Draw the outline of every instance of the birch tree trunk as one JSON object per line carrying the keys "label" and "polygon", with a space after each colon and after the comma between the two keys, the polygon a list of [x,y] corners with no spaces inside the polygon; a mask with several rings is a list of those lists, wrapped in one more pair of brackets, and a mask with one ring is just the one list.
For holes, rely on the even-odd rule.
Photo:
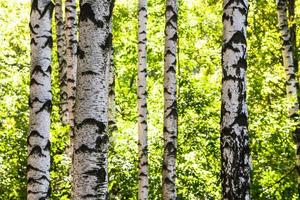
{"label": "birch tree trunk", "polygon": [[296,141],[296,164],[298,175],[298,192],[300,196],[300,129],[298,120],[299,114],[298,90],[299,86],[296,77],[296,70],[294,65],[293,56],[293,47],[291,41],[290,31],[288,27],[288,19],[286,10],[287,10],[287,0],[277,0],[277,11],[279,23],[279,27],[283,43],[282,53],[283,57],[283,63],[285,68],[286,76],[286,87],[288,99],[290,106],[289,115],[291,119],[295,121],[298,125],[296,128],[294,137]]}
{"label": "birch tree trunk", "polygon": [[164,137],[164,148],[163,163],[162,184],[163,200],[176,200],[176,162],[177,140],[177,112],[176,89],[176,58],[177,38],[178,40],[177,31],[177,14],[178,16],[177,0],[167,0],[166,7],[166,15],[165,38],[165,53],[164,76],[164,131],[163,129]]}
{"label": "birch tree trunk", "polygon": [[65,29],[66,51],[66,63],[67,69],[66,67],[67,85],[67,94],[68,98],[67,102],[68,112],[68,116],[70,128],[70,143],[71,157],[72,155],[73,148],[74,126],[74,115],[75,109],[76,87],[76,82],[77,60],[77,54],[76,56],[77,48],[77,33],[76,10],[76,0],[66,0],[65,5]]}
{"label": "birch tree trunk", "polygon": [[223,5],[223,35],[222,58],[222,91],[221,122],[221,167],[222,189],[222,195],[224,200],[235,200],[239,199],[248,200],[250,199],[250,176],[251,166],[249,146],[248,125],[248,117],[246,101],[246,71],[247,67],[246,56],[246,30],[248,7],[248,0],[242,0],[234,1],[232,0],[224,0]]}
{"label": "birch tree trunk", "polygon": [[[298,51],[297,47],[296,32],[297,29],[296,24],[295,7],[295,0],[289,0],[288,6],[289,20],[291,22],[290,29],[291,44],[293,49],[293,58],[295,70],[296,75],[298,71]],[[298,102],[299,104],[299,99]]]}
{"label": "birch tree trunk", "polygon": [[55,0],[55,19],[56,27],[57,47],[57,54],[59,66],[60,86],[60,112],[61,122],[65,125],[67,125],[69,121],[68,106],[67,82],[67,72],[65,54],[65,40],[64,27],[64,23],[62,7],[62,1],[60,0]]}
{"label": "birch tree trunk", "polygon": [[30,94],[29,104],[30,110],[30,118],[29,122],[30,132],[28,136],[27,182],[27,199],[33,200],[48,199],[50,198],[50,142],[49,138],[50,126],[50,115],[52,102],[51,87],[51,58],[52,40],[51,19],[54,6],[50,0],[32,0],[30,17],[31,43],[31,51]]}
{"label": "birch tree trunk", "polygon": [[96,0],[92,1],[86,0],[82,0],[80,4],[79,29],[79,41],[77,54],[78,56],[77,82],[77,87],[75,113],[75,131],[74,144],[73,167],[72,199],[76,200],[87,199],[95,199],[104,200],[108,199],[108,173],[107,164],[109,138],[107,133],[108,129],[108,72],[109,68],[108,63],[109,55],[111,48],[112,39],[111,28],[111,19],[114,1],[112,0]]}
{"label": "birch tree trunk", "polygon": [[139,0],[138,21],[138,72],[137,86],[138,104],[138,149],[139,163],[138,167],[139,167],[138,175],[139,179],[138,186],[138,200],[148,200],[148,189],[149,185],[148,180],[148,144],[147,137],[148,139],[147,132],[147,86],[146,82],[147,72],[147,50],[146,46],[147,40],[146,34],[147,24],[147,0]]}

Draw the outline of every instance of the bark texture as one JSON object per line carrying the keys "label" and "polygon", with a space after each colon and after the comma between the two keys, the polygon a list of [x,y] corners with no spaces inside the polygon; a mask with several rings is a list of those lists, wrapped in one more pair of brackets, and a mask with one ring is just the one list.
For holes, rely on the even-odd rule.
{"label": "bark texture", "polygon": [[67,72],[65,54],[65,40],[64,27],[64,23],[62,7],[62,1],[60,0],[55,0],[55,21],[56,27],[57,47],[57,54],[59,66],[60,87],[60,112],[61,122],[66,126],[69,122],[68,104],[67,83]]}
{"label": "bark texture", "polygon": [[108,60],[110,55],[112,39],[111,28],[111,19],[114,2],[111,0],[82,0],[80,4],[79,29],[79,41],[77,53],[78,57],[77,82],[77,87],[75,113],[75,130],[74,145],[73,166],[72,199],[76,200],[87,199],[104,200],[108,199],[108,171],[107,167],[108,147],[109,142],[108,131],[108,73],[109,69]]}
{"label": "bark texture", "polygon": [[163,132],[164,136],[164,149],[163,162],[162,185],[163,200],[176,200],[176,162],[177,140],[177,112],[176,89],[176,60],[177,38],[178,40],[177,31],[177,21],[178,9],[176,0],[167,0],[166,7],[166,11],[165,42],[165,48],[164,81],[164,128]]}
{"label": "bark texture", "polygon": [[[288,1],[289,21],[291,22],[290,27],[290,32],[291,42],[293,49],[294,64],[296,75],[298,71],[298,51],[297,47],[296,32],[297,29],[296,24],[295,7],[295,0],[290,0]],[[299,99],[298,102],[299,104]]]}
{"label": "bark texture", "polygon": [[28,136],[27,182],[27,199],[33,200],[48,199],[50,198],[50,142],[49,138],[50,126],[50,115],[52,102],[51,87],[51,57],[52,41],[51,18],[54,5],[50,0],[33,0],[31,5],[30,22],[29,24],[31,32],[31,50],[30,93],[29,105],[30,109],[30,132]]}
{"label": "bark texture", "polygon": [[65,5],[65,30],[66,52],[66,63],[67,69],[66,67],[67,85],[67,96],[68,98],[67,103],[68,113],[68,117],[70,128],[70,146],[71,152],[73,149],[74,126],[75,99],[76,97],[76,83],[77,61],[77,54],[76,56],[77,48],[77,32],[76,9],[76,0],[66,0]]}
{"label": "bark texture", "polygon": [[291,36],[288,24],[287,9],[287,0],[277,0],[277,10],[279,23],[279,27],[283,43],[282,49],[283,63],[285,68],[286,76],[286,87],[288,99],[291,104],[290,108],[289,113],[290,118],[296,122],[297,126],[294,137],[296,142],[296,164],[298,175],[298,192],[300,196],[300,129],[298,120],[299,114],[299,103],[298,94],[299,86],[297,80],[296,81],[297,70],[294,65],[293,46],[291,42]]}
{"label": "bark texture", "polygon": [[249,152],[248,119],[246,100],[246,71],[247,67],[246,56],[246,30],[248,7],[248,0],[223,0],[223,34],[222,57],[222,90],[221,121],[221,167],[222,189],[222,195],[224,200],[235,200],[239,199],[248,200],[250,199],[250,178],[251,164]]}
{"label": "bark texture", "polygon": [[148,176],[148,144],[147,137],[148,139],[147,132],[147,86],[146,82],[147,72],[147,51],[146,47],[147,39],[146,35],[147,23],[147,0],[139,0],[138,21],[139,28],[138,29],[138,76],[137,83],[138,87],[137,91],[138,99],[138,146],[139,166],[138,176],[139,180],[138,185],[138,200],[148,200],[148,189],[149,185]]}

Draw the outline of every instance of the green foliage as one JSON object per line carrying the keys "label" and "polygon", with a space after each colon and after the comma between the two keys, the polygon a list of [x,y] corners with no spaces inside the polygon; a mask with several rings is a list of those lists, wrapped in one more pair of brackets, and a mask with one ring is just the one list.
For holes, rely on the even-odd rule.
{"label": "green foliage", "polygon": [[[179,118],[177,168],[178,199],[221,199],[219,134],[221,73],[222,17],[222,1],[202,0],[179,0],[179,8],[178,87],[178,110]],[[285,73],[282,65],[280,37],[277,26],[276,8],[274,1],[251,1],[248,22],[248,95],[249,125],[251,141],[251,151],[253,168],[251,189],[253,199],[289,199],[296,199],[296,180],[294,143],[292,137],[295,125],[288,117],[287,110],[288,106],[285,87]],[[0,185],[0,199],[6,200],[25,199],[26,193],[26,140],[28,132],[28,109],[30,58],[30,41],[28,24],[30,8],[29,2],[17,0],[11,1],[0,0],[0,92]],[[120,0],[116,2],[113,20],[113,27],[116,73],[116,102],[118,130],[112,134],[109,156],[109,187],[111,199],[128,200],[137,199],[137,118],[136,113],[137,37],[137,1]],[[148,27],[148,115],[150,180],[150,199],[156,200],[161,199],[161,173],[163,142],[162,138],[163,122],[163,67],[164,45],[164,13],[165,1],[149,0]],[[52,78],[53,88],[53,104],[51,132],[51,154],[52,162],[51,173],[52,199],[70,199],[70,180],[68,176],[70,160],[68,153],[68,127],[63,127],[59,120],[58,64],[54,45]],[[300,9],[296,10],[299,17]],[[296,8],[300,8],[299,1]]]}

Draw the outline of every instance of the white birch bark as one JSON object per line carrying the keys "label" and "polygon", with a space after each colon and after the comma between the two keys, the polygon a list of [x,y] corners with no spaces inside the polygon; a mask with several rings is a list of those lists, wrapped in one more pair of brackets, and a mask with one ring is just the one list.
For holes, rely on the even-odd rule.
{"label": "white birch bark", "polygon": [[67,68],[65,56],[65,40],[64,27],[64,23],[62,7],[62,1],[60,0],[55,0],[55,19],[56,27],[57,47],[57,54],[59,66],[60,87],[60,113],[61,121],[64,125],[68,125],[69,121],[68,104],[67,83]]}
{"label": "white birch bark", "polygon": [[282,48],[283,64],[285,68],[286,76],[286,88],[287,92],[288,100],[291,106],[290,107],[289,114],[290,118],[296,122],[297,126],[294,135],[295,140],[296,144],[296,166],[298,174],[297,176],[298,186],[298,192],[300,196],[300,129],[298,120],[299,114],[299,104],[298,93],[299,85],[296,78],[297,73],[296,72],[296,68],[294,64],[293,45],[291,41],[291,37],[289,28],[288,24],[287,9],[287,0],[277,0],[277,11],[279,23],[279,27],[283,43]]}
{"label": "white birch bark", "polygon": [[138,29],[138,77],[137,81],[138,109],[138,153],[139,163],[138,168],[139,166],[138,177],[139,180],[138,185],[138,200],[148,200],[148,189],[149,185],[148,180],[148,144],[147,137],[148,139],[147,132],[147,86],[146,82],[147,72],[147,50],[146,46],[147,40],[146,34],[147,28],[147,0],[139,0],[138,21],[139,28]]}
{"label": "white birch bark", "polygon": [[248,7],[248,0],[242,0],[236,1],[234,0],[224,0],[223,5],[223,35],[222,58],[222,69],[223,73],[222,80],[222,92],[221,123],[221,151],[222,157],[221,161],[222,195],[224,200],[234,200],[239,199],[250,200],[250,176],[251,166],[249,146],[248,125],[248,117],[246,101],[246,71],[247,67],[246,56],[246,30]]}
{"label": "white birch bark", "polygon": [[293,54],[291,41],[290,32],[288,26],[288,20],[286,11],[287,9],[287,5],[286,0],[277,0],[277,11],[279,23],[279,27],[281,35],[283,42],[283,47],[282,51],[283,59],[283,63],[285,68],[286,76],[286,86],[287,92],[289,99],[292,104],[292,105],[289,111],[290,116],[299,114],[298,113],[299,107],[297,99],[297,84],[295,71],[293,59]]}
{"label": "white birch bark", "polygon": [[78,56],[77,85],[75,114],[75,135],[74,140],[73,169],[72,196],[73,200],[90,199],[104,200],[108,199],[108,174],[107,163],[109,138],[107,133],[108,129],[108,72],[109,68],[108,64],[109,54],[111,50],[112,37],[111,30],[111,19],[113,7],[113,0],[82,0],[80,4],[79,29],[79,41],[77,54]]}
{"label": "white birch bark", "polygon": [[51,19],[54,6],[50,0],[33,0],[31,6],[30,20],[31,40],[31,51],[30,94],[29,104],[30,110],[30,118],[29,122],[30,132],[28,136],[27,182],[27,199],[33,200],[48,199],[50,198],[50,142],[49,138],[50,130],[50,115],[52,102],[51,87],[51,58],[52,40]]}
{"label": "white birch bark", "polygon": [[177,0],[167,0],[166,7],[166,15],[165,38],[165,52],[164,75],[164,131],[163,129],[164,137],[164,149],[163,162],[162,185],[163,200],[176,200],[176,162],[177,140],[177,112],[176,89],[176,62],[177,34],[177,17],[178,11],[177,4]]}

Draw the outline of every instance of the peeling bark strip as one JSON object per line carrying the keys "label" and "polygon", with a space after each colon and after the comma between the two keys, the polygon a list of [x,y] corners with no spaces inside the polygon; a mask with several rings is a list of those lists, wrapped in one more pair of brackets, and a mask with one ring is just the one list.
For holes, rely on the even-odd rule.
{"label": "peeling bark strip", "polygon": [[222,95],[221,118],[221,167],[222,189],[223,200],[235,200],[237,199],[250,200],[250,175],[251,167],[248,130],[248,115],[246,101],[246,71],[247,67],[246,56],[246,30],[248,7],[248,0],[224,0],[223,5],[223,35],[222,58],[222,69],[223,73],[222,80]]}
{"label": "peeling bark strip", "polygon": [[76,200],[87,199],[91,199],[104,200],[108,199],[108,171],[107,167],[108,147],[108,78],[109,64],[108,60],[110,56],[111,46],[111,20],[112,10],[114,3],[110,0],[96,0],[92,1],[86,0],[82,0],[80,4],[79,29],[79,34],[78,55],[77,84],[75,115],[75,131],[74,144],[73,167],[72,199]]}
{"label": "peeling bark strip", "polygon": [[283,63],[285,68],[286,76],[286,86],[288,99],[291,106],[289,113],[290,118],[296,122],[298,127],[296,127],[295,133],[294,138],[295,136],[296,148],[296,164],[298,175],[298,192],[300,196],[300,126],[298,121],[299,111],[299,104],[298,93],[299,85],[296,79],[296,69],[294,65],[293,54],[293,46],[291,42],[291,38],[290,31],[288,26],[287,7],[287,0],[277,0],[277,11],[279,23],[279,27],[283,43],[282,49]]}
{"label": "peeling bark strip", "polygon": [[146,82],[147,72],[147,50],[146,46],[147,40],[146,34],[147,28],[147,0],[139,0],[138,21],[139,25],[138,32],[138,78],[137,83],[138,87],[137,91],[138,99],[138,147],[139,165],[138,176],[139,180],[138,185],[138,200],[148,200],[148,189],[149,185],[148,176],[148,144],[147,137],[148,139],[147,132],[147,86]]}
{"label": "peeling bark strip", "polygon": [[72,155],[73,148],[74,126],[74,115],[75,107],[76,87],[76,83],[77,61],[77,54],[76,56],[77,48],[77,34],[76,7],[76,0],[66,0],[65,5],[65,29],[66,51],[66,72],[67,90],[67,94],[68,98],[67,100],[68,116],[70,128],[70,141],[71,157]]}
{"label": "peeling bark strip", "polygon": [[165,46],[164,81],[164,145],[163,165],[162,182],[162,190],[164,200],[176,200],[176,185],[175,181],[176,177],[176,161],[177,139],[177,118],[176,87],[176,60],[177,38],[177,17],[178,13],[177,0],[167,0],[166,7],[166,15],[165,38]]}
{"label": "peeling bark strip", "polygon": [[52,41],[51,18],[54,5],[50,0],[32,0],[32,7],[30,17],[30,22],[29,26],[31,31],[31,50],[31,72],[30,76],[31,80],[30,87],[30,97],[29,101],[30,113],[30,132],[27,140],[28,144],[27,173],[27,199],[33,200],[48,199],[50,198],[50,143],[49,139],[50,125],[51,99],[52,99],[51,92],[51,55]]}
{"label": "peeling bark strip", "polygon": [[57,47],[57,54],[59,66],[60,87],[60,114],[61,122],[65,125],[69,124],[68,123],[69,118],[68,109],[68,103],[67,98],[68,100],[67,87],[67,67],[66,69],[67,64],[65,58],[65,43],[64,24],[62,6],[62,1],[60,0],[55,0],[55,19],[56,27]]}

